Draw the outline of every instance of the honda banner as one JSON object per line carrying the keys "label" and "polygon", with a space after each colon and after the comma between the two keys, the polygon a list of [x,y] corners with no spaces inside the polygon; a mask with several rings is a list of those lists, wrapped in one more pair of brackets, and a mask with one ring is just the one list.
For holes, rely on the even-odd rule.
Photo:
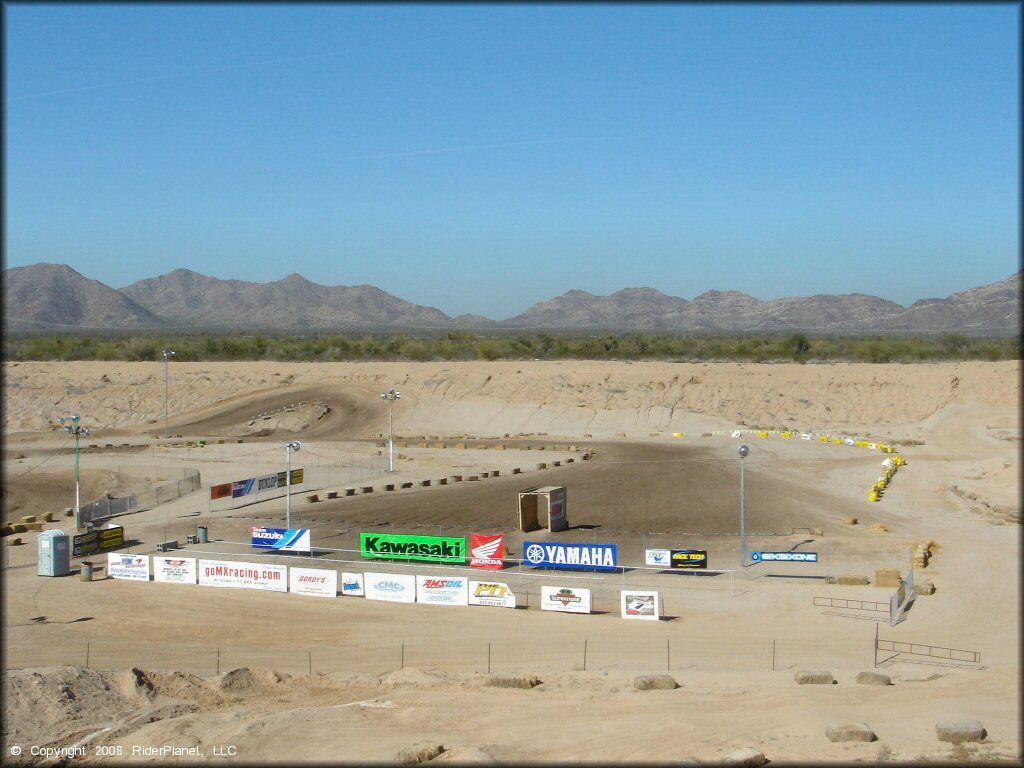
{"label": "honda banner", "polygon": [[469,542],[470,552],[470,566],[477,568],[500,570],[505,566],[502,558],[504,554],[503,535],[488,535],[471,533]]}

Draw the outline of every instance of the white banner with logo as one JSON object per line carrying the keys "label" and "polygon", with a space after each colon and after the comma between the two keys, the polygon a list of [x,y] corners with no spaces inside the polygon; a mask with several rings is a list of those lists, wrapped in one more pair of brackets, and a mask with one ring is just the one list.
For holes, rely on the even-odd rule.
{"label": "white banner with logo", "polygon": [[351,596],[364,596],[364,582],[362,573],[358,573],[342,572],[341,594]]}
{"label": "white banner with logo", "polygon": [[149,581],[149,555],[135,555],[120,553],[108,553],[108,561],[107,572],[109,577],[116,579]]}
{"label": "white banner with logo", "polygon": [[541,609],[555,611],[575,613],[591,613],[591,590],[578,588],[547,586],[541,586]]}
{"label": "white banner with logo", "polygon": [[647,549],[645,552],[645,564],[652,566],[671,567],[671,550],[667,549]]}
{"label": "white banner with logo", "polygon": [[416,577],[412,575],[398,574],[365,572],[364,577],[365,598],[369,599],[408,603],[414,603],[416,599]]}
{"label": "white banner with logo", "polygon": [[435,604],[468,606],[468,578],[461,576],[430,576],[416,575],[416,582],[417,602]]}
{"label": "white banner with logo", "polygon": [[335,598],[337,594],[337,584],[338,576],[335,570],[302,568],[293,566],[289,568],[289,593]]}
{"label": "white banner with logo", "polygon": [[630,591],[622,590],[621,595],[621,617],[627,619],[643,619],[657,621],[660,617],[660,604],[658,591]]}
{"label": "white banner with logo", "polygon": [[153,577],[155,582],[197,584],[197,564],[195,558],[183,558],[164,556],[153,556]]}
{"label": "white banner with logo", "polygon": [[473,581],[469,581],[468,599],[469,605],[476,605],[512,608],[517,608],[516,596],[506,583]]}
{"label": "white banner with logo", "polygon": [[281,592],[287,592],[288,584],[287,574],[288,566],[280,565],[230,561],[200,560],[198,570],[199,584],[208,586],[258,589]]}

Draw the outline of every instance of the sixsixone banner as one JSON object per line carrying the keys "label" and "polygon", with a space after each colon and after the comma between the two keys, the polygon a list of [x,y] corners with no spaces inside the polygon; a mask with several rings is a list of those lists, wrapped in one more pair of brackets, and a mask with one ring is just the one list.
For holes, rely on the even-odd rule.
{"label": "sixsixone banner", "polygon": [[[108,576],[113,579],[283,592],[316,597],[357,596],[372,600],[454,606],[486,606],[516,609],[519,605],[516,594],[507,582],[474,578],[466,574],[402,574],[383,572],[338,572],[334,570],[251,562],[202,559],[184,557],[108,553]],[[561,585],[541,587],[541,610],[588,614],[592,612],[591,589]],[[658,620],[660,616],[659,594],[653,591],[621,590],[621,618]]]}

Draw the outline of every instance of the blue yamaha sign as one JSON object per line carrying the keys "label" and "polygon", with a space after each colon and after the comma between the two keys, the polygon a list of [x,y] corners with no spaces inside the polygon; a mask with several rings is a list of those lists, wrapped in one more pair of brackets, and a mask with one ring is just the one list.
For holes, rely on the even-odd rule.
{"label": "blue yamaha sign", "polygon": [[527,541],[523,543],[524,564],[539,567],[546,567],[573,570],[596,570],[609,571],[617,569],[617,546],[613,544],[570,544]]}

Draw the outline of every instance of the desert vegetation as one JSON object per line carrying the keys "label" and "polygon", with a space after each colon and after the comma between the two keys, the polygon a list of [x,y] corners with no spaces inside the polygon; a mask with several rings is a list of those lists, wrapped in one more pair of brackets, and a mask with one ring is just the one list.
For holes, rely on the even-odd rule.
{"label": "desert vegetation", "polygon": [[1021,359],[1021,337],[980,338],[957,334],[930,336],[813,336],[802,333],[783,335],[704,336],[627,334],[567,335],[545,333],[483,334],[466,331],[427,335],[393,333],[296,335],[292,334],[74,335],[40,335],[6,336],[3,347],[5,361],[160,361],[164,349],[174,349],[176,360],[199,361],[290,361],[294,362],[389,361],[479,361],[527,359],[630,360],[795,362],[836,361],[886,363],[967,360],[996,361]]}

